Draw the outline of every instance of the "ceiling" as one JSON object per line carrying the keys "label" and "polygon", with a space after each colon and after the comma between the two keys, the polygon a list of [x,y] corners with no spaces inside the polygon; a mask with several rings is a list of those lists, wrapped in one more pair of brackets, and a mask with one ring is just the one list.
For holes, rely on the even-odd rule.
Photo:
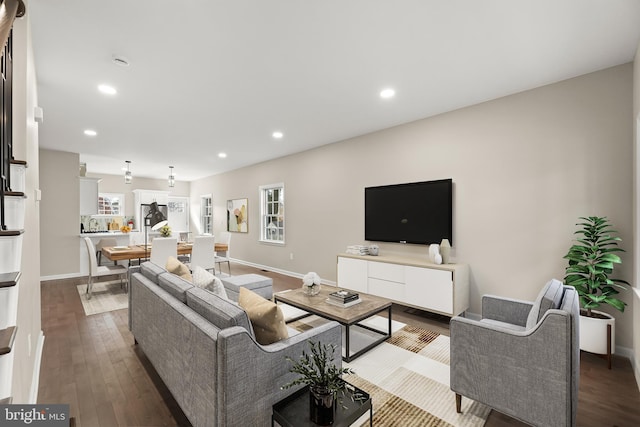
{"label": "ceiling", "polygon": [[[45,114],[40,129],[40,147],[78,153],[89,173],[121,174],[127,159],[134,177],[166,178],[172,164],[179,180],[194,180],[515,93],[634,60],[640,36],[640,0],[334,0],[312,1],[288,0],[134,0],[28,0],[27,12],[31,21],[40,106]],[[116,87],[118,94],[109,97],[96,90],[99,83]],[[378,97],[383,88],[395,88],[396,96],[388,100]],[[128,60],[127,68],[113,63],[114,56]],[[84,136],[84,129],[96,130],[97,136]],[[277,141],[271,135],[280,130],[285,136]],[[218,157],[219,151],[228,154],[224,160]]]}

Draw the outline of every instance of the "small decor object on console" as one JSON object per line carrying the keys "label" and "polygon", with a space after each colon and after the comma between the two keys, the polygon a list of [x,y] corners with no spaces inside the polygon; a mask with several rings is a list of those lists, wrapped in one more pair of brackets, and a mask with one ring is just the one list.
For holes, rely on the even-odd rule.
{"label": "small decor object on console", "polygon": [[351,368],[338,368],[334,362],[336,346],[331,344],[309,341],[311,355],[303,350],[299,360],[295,361],[287,356],[286,360],[293,364],[289,372],[300,374],[300,377],[281,387],[283,390],[299,384],[309,385],[310,407],[310,417],[312,422],[323,426],[333,424],[335,400],[341,401],[337,393],[344,393],[345,382],[341,378],[343,374],[355,374]]}
{"label": "small decor object on console", "polygon": [[440,247],[440,253],[442,257],[442,263],[447,265],[450,261],[450,257],[451,247],[449,240],[445,238],[441,240]]}
{"label": "small decor object on console", "polygon": [[313,272],[310,272],[303,276],[303,283],[302,288],[305,294],[312,296],[318,294],[320,290],[321,279],[317,273]]}
{"label": "small decor object on console", "polygon": [[370,245],[368,248],[368,254],[372,256],[377,256],[379,252],[379,246],[374,244],[375,245]]}
{"label": "small decor object on console", "polygon": [[440,255],[440,248],[439,244],[431,244],[429,247],[429,258],[432,263],[436,263],[436,255]]}

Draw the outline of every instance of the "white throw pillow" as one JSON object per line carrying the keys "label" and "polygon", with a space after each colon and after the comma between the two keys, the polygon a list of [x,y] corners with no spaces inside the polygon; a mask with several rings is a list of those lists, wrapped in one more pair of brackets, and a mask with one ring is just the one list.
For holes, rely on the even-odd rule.
{"label": "white throw pillow", "polygon": [[226,291],[220,279],[215,276],[211,273],[200,266],[196,266],[192,273],[193,285],[209,291],[216,295],[225,299],[229,299],[228,298]]}

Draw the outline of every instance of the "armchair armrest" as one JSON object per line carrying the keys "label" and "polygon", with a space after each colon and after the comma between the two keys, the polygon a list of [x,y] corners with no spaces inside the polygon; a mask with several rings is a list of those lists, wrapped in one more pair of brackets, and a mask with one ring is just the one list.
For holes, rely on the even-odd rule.
{"label": "armchair armrest", "polygon": [[[287,357],[296,360],[301,356],[303,350],[310,350],[307,343],[309,339],[328,344],[335,344],[341,350],[341,328],[337,322],[329,322],[278,342],[264,346],[258,345],[245,329],[240,327],[226,328],[219,333],[217,354],[218,364],[218,382],[217,405],[219,409],[218,425],[269,425],[272,405],[295,391],[295,388],[284,390],[280,388],[297,378],[297,374],[291,373]],[[342,359],[338,349],[334,362],[341,367]]]}
{"label": "armchair armrest", "polygon": [[504,322],[525,327],[529,313],[533,306],[532,302],[494,296],[492,295],[484,295],[482,298],[482,318]]}

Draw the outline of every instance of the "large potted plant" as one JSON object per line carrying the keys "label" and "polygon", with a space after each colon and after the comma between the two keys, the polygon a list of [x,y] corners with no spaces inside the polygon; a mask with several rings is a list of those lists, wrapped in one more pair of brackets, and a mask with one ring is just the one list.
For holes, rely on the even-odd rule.
{"label": "large potted plant", "polygon": [[309,341],[311,353],[304,351],[297,362],[287,356],[287,360],[293,364],[289,371],[302,375],[281,388],[286,389],[301,384],[309,385],[310,403],[310,420],[319,425],[329,425],[333,423],[335,407],[335,403],[339,393],[344,391],[344,382],[341,378],[343,374],[354,374],[350,368],[338,368],[334,362],[334,355],[337,347],[332,344],[323,344],[319,342]]}
{"label": "large potted plant", "polygon": [[604,304],[610,305],[623,313],[626,303],[616,297],[620,290],[626,289],[629,283],[620,279],[614,279],[609,276],[613,274],[615,264],[620,264],[621,260],[617,253],[625,251],[618,246],[620,239],[606,217],[579,217],[583,221],[575,225],[580,227],[575,233],[578,237],[565,256],[569,263],[566,269],[564,283],[572,286],[577,290],[582,308],[580,315],[580,348],[586,351],[599,354],[607,354],[607,325],[611,325],[611,354],[615,348],[615,318],[605,312],[594,310]]}

